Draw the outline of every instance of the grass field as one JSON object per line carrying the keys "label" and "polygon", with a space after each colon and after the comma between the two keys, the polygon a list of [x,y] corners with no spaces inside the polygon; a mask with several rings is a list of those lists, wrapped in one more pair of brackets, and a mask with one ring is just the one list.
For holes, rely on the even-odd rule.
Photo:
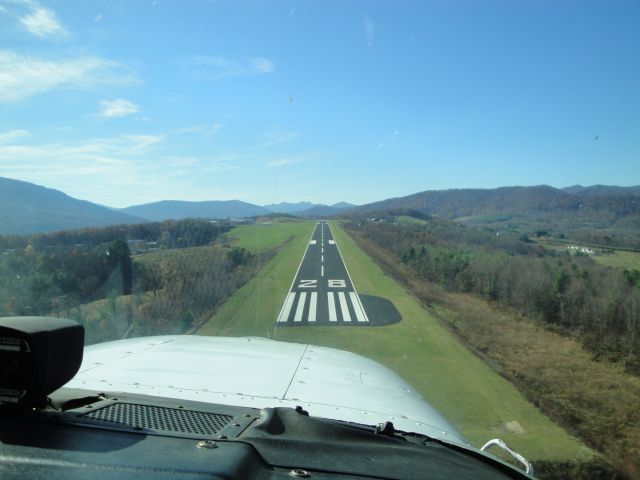
{"label": "grass field", "polygon": [[413,217],[407,216],[397,216],[394,220],[398,223],[407,223],[423,225],[428,223],[427,221]]}
{"label": "grass field", "polygon": [[[636,252],[623,250],[613,250],[612,253],[593,255],[591,258],[602,265],[615,268],[624,269],[640,269],[640,252]],[[559,252],[566,252],[569,245],[576,245],[580,246],[580,244],[569,241],[565,242],[550,241],[541,237],[540,239],[533,239],[533,241],[551,250]]]}
{"label": "grass field", "polygon": [[623,269],[640,269],[640,253],[636,252],[624,251],[617,250],[610,254],[593,256],[594,261],[606,266]]}
{"label": "grass field", "polygon": [[255,254],[277,247],[290,238],[299,236],[303,232],[309,231],[312,222],[287,219],[275,219],[267,223],[257,223],[253,225],[243,225],[235,228],[226,236],[233,241],[234,246],[245,248]]}
{"label": "grass field", "polygon": [[[286,234],[272,232],[260,234],[258,225],[243,227],[239,234],[234,230],[239,245],[257,247],[295,236],[258,275],[235,294],[198,333],[213,335],[259,335],[287,341],[311,343],[349,350],[377,360],[393,369],[410,383],[432,404],[451,420],[476,447],[488,439],[499,436],[533,460],[548,460],[577,461],[590,459],[591,451],[552,422],[522,396],[517,389],[464,347],[447,329],[442,326],[412,297],[374,263],[336,223],[331,224],[333,233],[339,245],[358,292],[385,297],[393,301],[403,318],[402,322],[390,326],[355,329],[351,327],[313,327],[307,328],[275,327],[274,322],[300,261],[315,222],[281,225],[273,228],[294,228]],[[510,432],[504,425],[515,420],[522,429],[520,433]],[[253,232],[264,237],[252,245]]]}
{"label": "grass field", "polygon": [[254,336],[271,337],[275,334],[273,325],[277,314],[287,293],[298,265],[306,248],[307,243],[316,222],[299,222],[275,223],[268,225],[254,225],[238,227],[232,231],[230,237],[234,239],[234,245],[246,248],[256,254],[282,244],[284,246],[269,263],[250,281],[238,290],[196,333],[202,335],[235,336]]}

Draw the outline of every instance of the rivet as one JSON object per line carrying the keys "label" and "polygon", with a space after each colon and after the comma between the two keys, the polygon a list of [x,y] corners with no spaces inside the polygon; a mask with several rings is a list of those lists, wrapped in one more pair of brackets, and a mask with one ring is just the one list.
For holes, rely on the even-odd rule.
{"label": "rivet", "polygon": [[290,475],[294,477],[303,478],[307,478],[311,476],[309,472],[305,470],[301,469],[294,469],[290,471]]}
{"label": "rivet", "polygon": [[197,447],[200,448],[213,449],[218,447],[214,440],[203,440],[198,442]]}

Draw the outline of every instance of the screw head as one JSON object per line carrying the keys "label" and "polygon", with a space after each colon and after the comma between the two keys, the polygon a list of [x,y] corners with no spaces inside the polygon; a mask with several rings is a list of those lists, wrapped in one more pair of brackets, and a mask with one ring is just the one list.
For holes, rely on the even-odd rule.
{"label": "screw head", "polygon": [[301,469],[294,469],[290,471],[290,475],[294,477],[301,478],[308,478],[311,476],[309,472],[305,470]]}
{"label": "screw head", "polygon": [[217,448],[219,446],[212,440],[202,440],[197,443],[198,448],[202,448],[211,449]]}

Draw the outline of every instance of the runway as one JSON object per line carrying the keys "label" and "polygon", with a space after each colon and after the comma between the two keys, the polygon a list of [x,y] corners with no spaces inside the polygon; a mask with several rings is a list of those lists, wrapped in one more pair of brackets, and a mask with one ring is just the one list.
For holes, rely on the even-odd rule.
{"label": "runway", "polygon": [[350,277],[338,246],[327,222],[319,220],[312,234],[289,291],[285,298],[277,319],[277,325],[358,325],[365,326],[369,324],[369,319]]}

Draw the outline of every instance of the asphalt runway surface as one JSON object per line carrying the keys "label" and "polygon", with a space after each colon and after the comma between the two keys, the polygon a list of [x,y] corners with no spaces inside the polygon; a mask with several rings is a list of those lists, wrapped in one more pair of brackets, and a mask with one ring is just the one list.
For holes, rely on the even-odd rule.
{"label": "asphalt runway surface", "polygon": [[375,307],[375,311],[366,310],[363,301],[356,291],[350,277],[338,246],[326,221],[319,221],[312,234],[289,291],[285,298],[276,322],[280,326],[324,325],[361,326],[383,325],[400,321],[401,317],[390,301],[379,297],[366,296],[366,306]]}

